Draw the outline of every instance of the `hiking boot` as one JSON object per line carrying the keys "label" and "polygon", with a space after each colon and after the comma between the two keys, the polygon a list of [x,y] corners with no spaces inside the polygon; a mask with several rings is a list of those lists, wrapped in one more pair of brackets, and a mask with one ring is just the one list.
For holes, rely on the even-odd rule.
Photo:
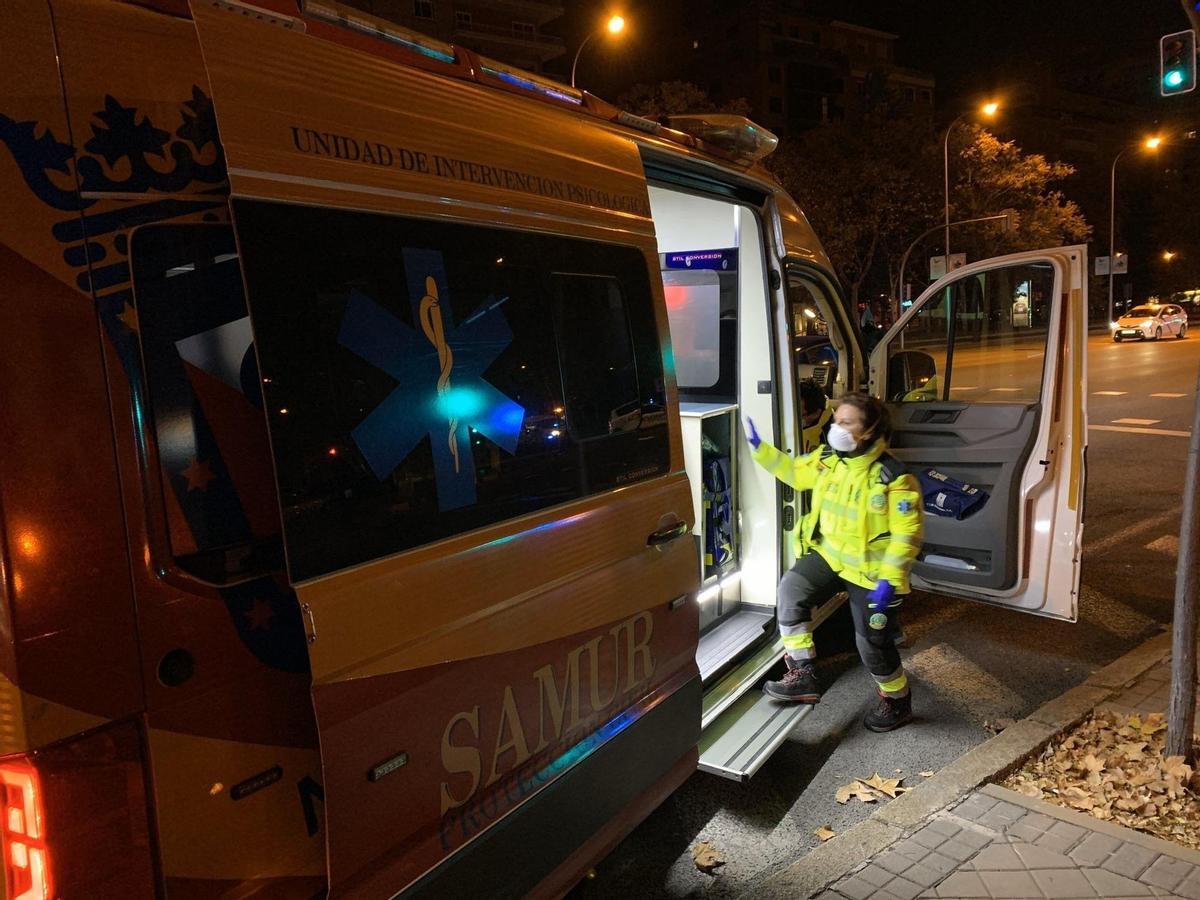
{"label": "hiking boot", "polygon": [[808,661],[793,662],[790,658],[786,658],[788,669],[779,681],[769,681],[764,684],[763,690],[770,698],[787,702],[814,704],[821,699],[821,688],[812,662]]}
{"label": "hiking boot", "polygon": [[864,718],[863,723],[866,728],[874,732],[887,732],[899,728],[912,720],[912,712],[911,693],[900,697],[896,697],[880,694],[878,703],[875,708],[868,712]]}

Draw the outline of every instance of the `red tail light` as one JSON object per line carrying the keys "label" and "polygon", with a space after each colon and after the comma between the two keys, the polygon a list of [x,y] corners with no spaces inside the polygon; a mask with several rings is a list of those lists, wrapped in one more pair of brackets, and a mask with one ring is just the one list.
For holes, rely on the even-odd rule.
{"label": "red tail light", "polygon": [[6,886],[6,896],[12,900],[49,900],[51,893],[49,855],[46,843],[45,819],[40,778],[35,768],[27,761],[10,761],[0,766],[0,785],[3,791],[3,813],[2,844]]}

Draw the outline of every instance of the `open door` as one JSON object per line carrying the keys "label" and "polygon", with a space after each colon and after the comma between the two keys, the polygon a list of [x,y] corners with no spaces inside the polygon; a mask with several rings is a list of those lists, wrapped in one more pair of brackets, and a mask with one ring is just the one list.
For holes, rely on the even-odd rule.
{"label": "open door", "polygon": [[[892,453],[921,478],[926,512],[925,542],[914,570],[914,584],[922,589],[972,598],[1073,622],[1077,614],[1086,452],[1086,249],[1076,246],[999,257],[960,268],[927,289],[877,346],[871,358],[871,392],[887,401],[893,417]],[[972,486],[975,492],[956,489],[955,481]]]}

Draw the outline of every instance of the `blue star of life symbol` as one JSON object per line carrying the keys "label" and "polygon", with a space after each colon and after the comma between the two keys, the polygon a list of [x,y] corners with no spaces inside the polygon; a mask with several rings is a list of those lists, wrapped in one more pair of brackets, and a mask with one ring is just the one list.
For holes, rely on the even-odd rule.
{"label": "blue star of life symbol", "polygon": [[472,429],[510,453],[515,453],[525,413],[524,409],[484,379],[485,370],[511,343],[514,335],[491,296],[457,328],[452,320],[443,256],[437,251],[406,248],[402,251],[412,311],[420,330],[410,328],[359,290],[352,291],[340,328],[338,343],[395,379],[397,387],[351,431],[351,437],[379,481],[389,476],[427,435],[431,439],[439,510],[448,511],[476,503],[476,477],[470,437]]}

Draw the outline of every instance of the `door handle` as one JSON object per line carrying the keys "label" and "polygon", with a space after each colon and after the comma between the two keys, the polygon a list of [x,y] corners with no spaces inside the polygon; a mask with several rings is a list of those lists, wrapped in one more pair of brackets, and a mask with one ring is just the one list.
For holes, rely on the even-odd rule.
{"label": "door handle", "polygon": [[685,536],[690,530],[688,524],[683,521],[659,529],[650,534],[647,539],[647,545],[653,547],[661,547]]}

